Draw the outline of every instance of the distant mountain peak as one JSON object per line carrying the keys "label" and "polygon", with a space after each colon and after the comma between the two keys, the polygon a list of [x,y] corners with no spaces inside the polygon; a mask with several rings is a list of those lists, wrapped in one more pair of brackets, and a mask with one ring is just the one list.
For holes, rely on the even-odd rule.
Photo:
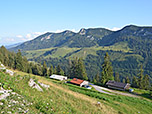
{"label": "distant mountain peak", "polygon": [[87,31],[86,30],[85,28],[82,28],[79,32],[80,35],[85,35]]}

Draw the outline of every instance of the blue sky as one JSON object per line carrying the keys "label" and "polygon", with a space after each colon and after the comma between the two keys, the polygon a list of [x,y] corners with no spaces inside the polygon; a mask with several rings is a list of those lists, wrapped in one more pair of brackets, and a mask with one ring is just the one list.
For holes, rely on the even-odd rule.
{"label": "blue sky", "polygon": [[114,30],[124,27],[126,25],[132,24],[144,26],[152,26],[152,0],[1,0],[0,3],[0,45],[9,45],[14,43],[26,41],[32,39],[41,34],[45,32],[59,32],[65,30],[79,31],[82,28],[92,28],[99,27],[108,28]]}

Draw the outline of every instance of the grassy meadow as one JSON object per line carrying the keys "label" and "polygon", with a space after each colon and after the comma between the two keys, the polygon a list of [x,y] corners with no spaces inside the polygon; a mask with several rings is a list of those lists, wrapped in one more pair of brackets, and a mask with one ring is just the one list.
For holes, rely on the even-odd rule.
{"label": "grassy meadow", "polygon": [[[146,114],[151,114],[152,110],[152,100],[146,100],[143,98],[136,98],[119,95],[109,95],[101,93],[98,92],[94,90],[90,90],[73,85],[58,81],[49,79],[42,77],[24,73],[22,72],[16,72],[18,75],[14,77],[9,76],[2,73],[0,73],[0,77],[1,79],[0,83],[6,82],[7,80],[7,85],[8,85],[16,92],[24,97],[26,101],[31,103],[34,105],[27,106],[29,110],[29,112],[34,113],[40,113],[40,112],[44,113],[48,113],[65,114],[63,113],[70,114],[113,114],[111,113],[118,114],[139,114],[137,113]],[[48,90],[42,89],[45,91],[41,92],[40,92],[35,89],[33,89],[28,86],[28,82],[31,77],[37,81],[50,85],[50,87]],[[102,103],[99,105],[96,103],[98,102]],[[6,103],[5,108],[7,104],[8,103]],[[1,110],[3,110],[2,107]]]}
{"label": "grassy meadow", "polygon": [[30,59],[34,57],[35,57],[35,58],[43,55],[46,58],[50,58],[48,57],[55,58],[59,58],[63,57],[67,58],[72,57],[83,57],[85,59],[89,54],[97,56],[96,52],[100,50],[107,51],[105,50],[119,51],[126,52],[130,52],[130,53],[132,52],[130,48],[129,49],[128,44],[123,42],[124,43],[117,43],[111,46],[104,46],[96,47],[98,46],[93,47],[83,48],[73,48],[65,47],[61,47],[55,48],[57,47],[51,48],[36,50],[27,51],[23,53],[28,59]]}
{"label": "grassy meadow", "polygon": [[[11,88],[12,90],[18,94],[22,98],[18,98],[18,96],[11,95],[4,100],[0,101],[0,103],[4,103],[3,104],[0,108],[1,113],[6,113],[10,112],[15,113],[15,112],[20,113],[25,113],[28,109],[28,113],[32,113],[57,114],[85,114],[92,114],[90,113],[98,114],[102,113],[105,114],[118,113],[114,109],[107,105],[106,106],[103,102],[100,106],[97,105],[98,99],[88,97],[88,96],[72,91],[67,87],[63,87],[63,86],[58,84],[58,85],[54,83],[48,79],[41,77],[36,76],[32,77],[32,75],[28,76],[30,75],[25,76],[24,73],[18,73],[22,75],[23,76],[17,75],[12,77],[3,73],[0,73],[0,83],[2,83],[4,88],[7,89]],[[43,87],[43,92],[38,91],[35,89],[33,89],[28,86],[28,82],[31,77],[34,78],[35,81],[39,80],[39,81],[50,85],[50,88],[46,91]],[[10,103],[12,102],[10,101],[14,101],[19,102],[16,104]],[[24,101],[28,103],[26,103],[22,102]],[[33,105],[28,105],[29,103]],[[10,106],[10,108],[7,107]]]}

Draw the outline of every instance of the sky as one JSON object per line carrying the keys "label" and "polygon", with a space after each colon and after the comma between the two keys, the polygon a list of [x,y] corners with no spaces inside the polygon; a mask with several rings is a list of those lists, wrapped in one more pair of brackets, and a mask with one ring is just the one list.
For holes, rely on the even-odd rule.
{"label": "sky", "polygon": [[113,30],[117,30],[127,25],[133,24],[140,26],[152,26],[152,0],[0,0],[0,45],[9,45],[30,40],[46,32],[60,32],[66,30],[71,30],[77,32],[82,28],[105,28]]}

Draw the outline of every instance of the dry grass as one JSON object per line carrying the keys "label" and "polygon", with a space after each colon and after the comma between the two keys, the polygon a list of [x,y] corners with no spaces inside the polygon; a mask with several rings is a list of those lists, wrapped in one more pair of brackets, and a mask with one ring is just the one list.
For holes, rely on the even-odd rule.
{"label": "dry grass", "polygon": [[[71,106],[71,107],[75,107],[77,109],[85,111],[82,113],[87,114],[89,113],[87,112],[92,112],[96,114],[115,114],[118,112],[114,110],[114,109],[109,106],[105,105],[104,102],[88,96],[75,92],[72,91],[65,87],[62,87],[62,85],[60,85],[53,83],[47,79],[43,77],[38,76],[31,74],[30,75],[30,76],[35,77],[39,80],[38,81],[51,86],[51,90],[55,91],[54,92],[54,94],[58,94],[57,90],[58,91],[61,91],[65,94],[62,94],[62,98],[65,102],[69,102]],[[23,76],[24,75],[29,75],[26,73],[16,71],[17,73],[18,74]],[[97,102],[101,102],[101,104],[99,105],[97,105]],[[71,98],[67,98],[71,96],[72,96]],[[73,100],[70,99],[72,98]],[[84,105],[86,106],[83,106]]]}

